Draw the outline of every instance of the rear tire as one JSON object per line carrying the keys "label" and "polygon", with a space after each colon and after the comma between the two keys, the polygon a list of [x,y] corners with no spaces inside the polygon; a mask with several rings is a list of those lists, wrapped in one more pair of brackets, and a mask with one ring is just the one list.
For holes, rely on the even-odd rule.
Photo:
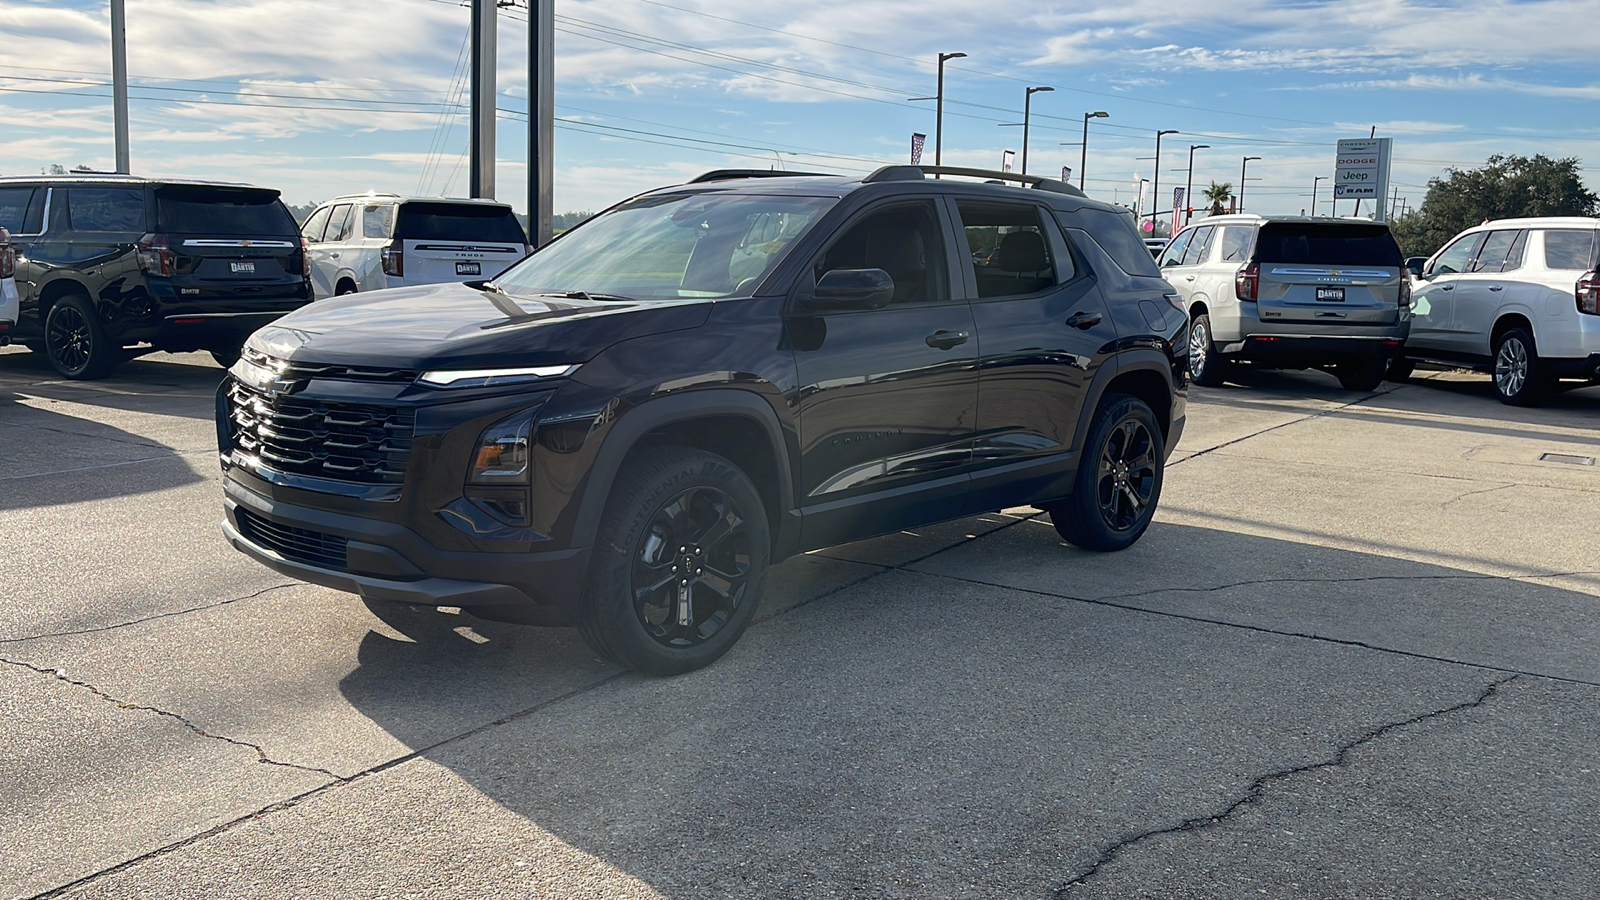
{"label": "rear tire", "polygon": [[87,380],[105,377],[122,359],[121,346],[113,343],[107,335],[87,295],[76,294],[61,298],[48,311],[45,324],[45,347],[47,358],[56,371],[68,379]]}
{"label": "rear tire", "polygon": [[1216,352],[1208,314],[1195,316],[1190,325],[1189,338],[1189,361],[1191,380],[1198,385],[1211,387],[1220,386],[1224,383],[1228,361]]}
{"label": "rear tire", "polygon": [[727,459],[705,451],[685,448],[662,448],[651,454],[635,454],[619,474],[603,515],[579,611],[579,633],[598,654],[632,669],[656,675],[676,675],[706,666],[728,651],[748,625],[757,605],[770,554],[769,526],[759,494],[746,474]]}
{"label": "rear tire", "polygon": [[1129,547],[1142,536],[1157,509],[1164,476],[1164,438],[1155,415],[1144,401],[1129,395],[1107,394],[1091,425],[1070,498],[1049,507],[1053,525],[1064,540],[1086,550],[1115,551]]}
{"label": "rear tire", "polygon": [[1385,379],[1388,368],[1388,361],[1382,357],[1372,357],[1361,359],[1349,360],[1339,363],[1335,368],[1335,374],[1341,384],[1345,389],[1358,392],[1371,392],[1377,389]]}
{"label": "rear tire", "polygon": [[1409,381],[1414,373],[1415,363],[1409,358],[1401,356],[1393,359],[1390,363],[1386,377],[1387,381],[1402,383]]}
{"label": "rear tire", "polygon": [[1533,335],[1523,328],[1512,328],[1502,334],[1496,342],[1494,350],[1494,381],[1498,398],[1505,404],[1519,406],[1533,406],[1543,401],[1549,392],[1551,384],[1538,357]]}

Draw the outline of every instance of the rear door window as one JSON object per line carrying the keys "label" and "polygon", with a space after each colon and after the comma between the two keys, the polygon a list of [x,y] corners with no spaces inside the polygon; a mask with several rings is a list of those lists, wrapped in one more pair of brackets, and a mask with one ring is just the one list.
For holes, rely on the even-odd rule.
{"label": "rear door window", "polygon": [[1546,267],[1550,269],[1586,270],[1592,267],[1595,254],[1595,237],[1597,232],[1593,230],[1562,229],[1558,230],[1545,230],[1544,235],[1545,257]]}
{"label": "rear door window", "polygon": [[406,240],[483,241],[522,244],[526,243],[524,233],[510,208],[497,206],[424,202],[414,202],[401,205],[395,228],[395,237]]}
{"label": "rear door window", "polygon": [[73,230],[93,232],[145,232],[145,198],[142,188],[71,188],[66,191],[69,221]]}
{"label": "rear door window", "polygon": [[342,241],[348,238],[352,230],[351,215],[353,208],[352,204],[339,204],[332,209],[327,227],[323,236],[323,242],[335,242]]}
{"label": "rear door window", "polygon": [[[1060,282],[1038,207],[1031,204],[985,202],[962,199],[957,204],[968,244],[966,257],[973,270],[979,298],[1028,295],[1049,289]],[[976,265],[976,258],[990,250],[994,251],[987,265]]]}
{"label": "rear door window", "polygon": [[39,189],[28,187],[9,187],[0,189],[0,226],[15,234],[26,233],[25,225],[28,212],[33,196]]}
{"label": "rear door window", "polygon": [[1516,236],[1501,267],[1501,272],[1510,272],[1521,268],[1524,260],[1527,242],[1528,231],[1524,229],[1516,231]]}
{"label": "rear door window", "polygon": [[1181,264],[1187,266],[1200,264],[1207,258],[1213,235],[1216,230],[1214,226],[1202,226],[1198,230],[1186,249]]}
{"label": "rear door window", "polygon": [[1236,225],[1223,227],[1222,234],[1219,261],[1226,262],[1243,262],[1248,258],[1251,248],[1252,238],[1254,229],[1249,226]]}
{"label": "rear door window", "polygon": [[257,189],[176,186],[158,188],[156,192],[157,226],[159,231],[195,234],[291,237],[297,230],[292,216],[279,200],[275,191]]}
{"label": "rear door window", "polygon": [[1490,232],[1472,265],[1471,272],[1498,273],[1505,262],[1509,252],[1520,232],[1511,230],[1499,230]]}
{"label": "rear door window", "polygon": [[1349,224],[1290,222],[1267,222],[1261,228],[1257,239],[1256,260],[1263,263],[1306,264],[1320,266],[1371,266],[1400,268],[1404,263],[1399,249],[1386,224]]}
{"label": "rear door window", "polygon": [[1160,266],[1163,268],[1180,265],[1183,255],[1195,232],[1191,229],[1179,233],[1166,247],[1161,256]]}

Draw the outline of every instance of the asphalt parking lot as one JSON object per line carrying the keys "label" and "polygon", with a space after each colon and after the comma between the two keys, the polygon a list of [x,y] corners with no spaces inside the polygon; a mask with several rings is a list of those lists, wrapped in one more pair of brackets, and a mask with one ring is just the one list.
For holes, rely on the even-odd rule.
{"label": "asphalt parking lot", "polygon": [[407,608],[369,609],[353,597],[283,579],[223,543],[211,397],[221,372],[205,355],[143,357],[101,383],[60,382],[39,359],[13,348],[0,351],[0,889],[4,897],[1243,897],[1583,897],[1600,890],[1600,468],[1540,456],[1600,457],[1600,388],[1565,393],[1543,409],[1505,408],[1482,377],[1440,373],[1355,396],[1321,373],[1260,373],[1241,385],[1191,391],[1189,428],[1169,467],[1161,512],[1140,545],[1109,557],[1072,550],[1032,510],[1012,510],[808,555],[773,569],[758,624],[714,667],[666,681],[623,674],[593,658],[577,635]]}

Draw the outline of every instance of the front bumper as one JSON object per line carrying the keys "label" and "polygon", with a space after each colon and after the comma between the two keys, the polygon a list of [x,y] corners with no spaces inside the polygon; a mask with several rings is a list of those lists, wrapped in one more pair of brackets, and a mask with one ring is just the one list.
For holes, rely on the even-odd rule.
{"label": "front bumper", "polygon": [[525,553],[456,552],[440,551],[406,526],[293,505],[260,495],[225,477],[225,513],[221,530],[235,549],[290,577],[359,595],[366,599],[467,608],[483,617],[545,625],[573,624],[589,560],[589,548]]}

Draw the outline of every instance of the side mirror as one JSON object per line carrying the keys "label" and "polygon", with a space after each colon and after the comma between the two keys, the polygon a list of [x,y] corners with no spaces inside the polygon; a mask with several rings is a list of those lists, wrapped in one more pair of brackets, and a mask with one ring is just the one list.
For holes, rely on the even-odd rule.
{"label": "side mirror", "polygon": [[1406,259],[1404,267],[1414,278],[1421,279],[1424,277],[1424,270],[1428,257],[1412,257]]}
{"label": "side mirror", "polygon": [[806,306],[821,309],[878,309],[887,305],[893,296],[895,286],[891,277],[881,268],[865,269],[839,269],[826,272],[818,282],[812,294],[804,301]]}

